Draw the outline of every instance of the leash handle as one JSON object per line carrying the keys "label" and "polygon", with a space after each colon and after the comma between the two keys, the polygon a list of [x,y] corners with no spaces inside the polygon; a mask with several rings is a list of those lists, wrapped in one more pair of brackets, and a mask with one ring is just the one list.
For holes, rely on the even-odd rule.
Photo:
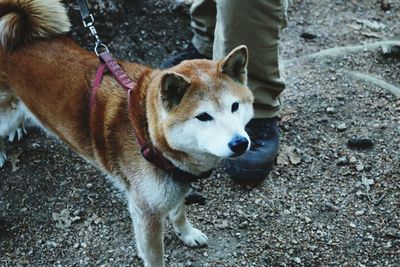
{"label": "leash handle", "polygon": [[85,0],[76,0],[76,2],[79,8],[81,15],[81,17],[84,27],[89,29],[92,35],[95,39],[95,44],[94,51],[98,57],[101,52],[109,52],[109,51],[108,47],[104,44],[98,35],[97,31],[94,25],[94,18],[93,14],[90,13],[87,1]]}

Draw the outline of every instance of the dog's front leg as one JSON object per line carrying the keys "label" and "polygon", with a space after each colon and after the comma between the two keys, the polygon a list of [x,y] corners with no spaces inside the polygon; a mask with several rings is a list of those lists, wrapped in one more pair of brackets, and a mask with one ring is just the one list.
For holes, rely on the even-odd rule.
{"label": "dog's front leg", "polygon": [[9,134],[9,141],[11,142],[15,141],[15,138],[16,136],[18,141],[22,140],[23,136],[27,133],[24,122],[21,122],[20,128],[19,126],[15,131],[14,131]]}
{"label": "dog's front leg", "polygon": [[0,168],[5,164],[6,160],[6,155],[5,148],[3,140],[3,139],[0,135]]}
{"label": "dog's front leg", "polygon": [[137,242],[141,248],[141,256],[145,263],[145,267],[164,267],[164,262],[163,231],[164,219],[162,215],[156,214],[148,214],[144,213],[142,217],[137,219],[137,223],[138,231],[136,231],[136,235],[138,239]]}
{"label": "dog's front leg", "polygon": [[199,230],[193,227],[186,217],[185,206],[182,201],[178,206],[169,213],[169,217],[173,225],[175,232],[179,238],[187,245],[191,247],[196,247],[203,246],[207,244],[208,240],[207,236]]}
{"label": "dog's front leg", "polygon": [[128,199],[128,204],[131,217],[135,234],[136,243],[138,255],[144,262],[146,267],[164,267],[164,261],[163,257],[164,253],[163,240],[163,234],[164,216],[156,213],[152,213],[141,209],[137,206],[133,200]]}

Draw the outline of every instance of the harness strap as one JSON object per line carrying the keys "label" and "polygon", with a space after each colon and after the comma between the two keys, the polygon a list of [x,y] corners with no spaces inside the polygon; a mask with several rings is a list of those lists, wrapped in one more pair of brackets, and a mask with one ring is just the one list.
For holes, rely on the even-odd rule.
{"label": "harness strap", "polygon": [[130,79],[128,75],[127,75],[108,51],[106,51],[99,54],[100,60],[102,62],[107,65],[108,68],[111,72],[119,84],[127,91],[131,91],[135,89],[137,85],[137,83]]}
{"label": "harness strap", "polygon": [[90,96],[89,105],[90,114],[92,112],[95,100],[96,94],[98,90],[100,87],[104,73],[106,66],[106,65],[102,63],[99,66],[96,73],[95,79],[92,84],[92,91]]}

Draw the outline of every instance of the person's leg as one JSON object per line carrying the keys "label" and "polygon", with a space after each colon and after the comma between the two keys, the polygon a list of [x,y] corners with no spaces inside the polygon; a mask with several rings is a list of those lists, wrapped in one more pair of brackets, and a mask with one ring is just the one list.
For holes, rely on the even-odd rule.
{"label": "person's leg", "polygon": [[246,1],[236,0],[217,0],[217,19],[213,49],[213,59],[218,60],[224,57],[235,47],[244,44],[249,48],[248,83],[255,96],[255,117],[247,127],[253,143],[252,149],[243,156],[236,160],[230,160],[226,161],[227,172],[236,180],[240,182],[259,182],[265,178],[277,154],[279,144],[277,121],[276,117],[281,109],[281,103],[279,97],[285,86],[279,72],[278,53],[280,27],[285,23],[283,0],[250,0]]}
{"label": "person's leg", "polygon": [[192,30],[194,35],[191,43],[186,50],[168,58],[161,64],[161,68],[168,68],[178,64],[182,61],[190,59],[206,58],[211,59],[212,57],[212,49],[214,38],[214,32],[216,21],[216,5],[215,0],[195,0],[192,5],[190,10],[191,20],[191,24]]}
{"label": "person's leg", "polygon": [[217,0],[217,19],[213,49],[213,59],[218,60],[223,58],[234,48],[239,45],[246,45],[249,50],[248,79],[248,84],[255,96],[255,118],[270,118],[278,115],[281,108],[279,97],[285,86],[280,76],[278,60],[279,30],[284,21],[281,0],[250,0],[246,1],[236,0]]}
{"label": "person's leg", "polygon": [[199,53],[204,55],[209,58],[212,58],[213,47],[214,37],[214,31],[216,24],[216,19],[217,13],[215,0],[195,0],[192,5],[190,10],[191,20],[191,27],[194,34],[192,41],[192,43]]}

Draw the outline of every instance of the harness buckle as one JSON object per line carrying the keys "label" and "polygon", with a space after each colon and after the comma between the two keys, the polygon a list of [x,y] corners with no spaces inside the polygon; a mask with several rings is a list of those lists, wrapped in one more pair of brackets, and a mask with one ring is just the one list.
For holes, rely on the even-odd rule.
{"label": "harness buckle", "polygon": [[94,22],[94,18],[92,14],[88,14],[90,15],[84,18],[82,18],[82,21],[85,28],[92,26]]}

